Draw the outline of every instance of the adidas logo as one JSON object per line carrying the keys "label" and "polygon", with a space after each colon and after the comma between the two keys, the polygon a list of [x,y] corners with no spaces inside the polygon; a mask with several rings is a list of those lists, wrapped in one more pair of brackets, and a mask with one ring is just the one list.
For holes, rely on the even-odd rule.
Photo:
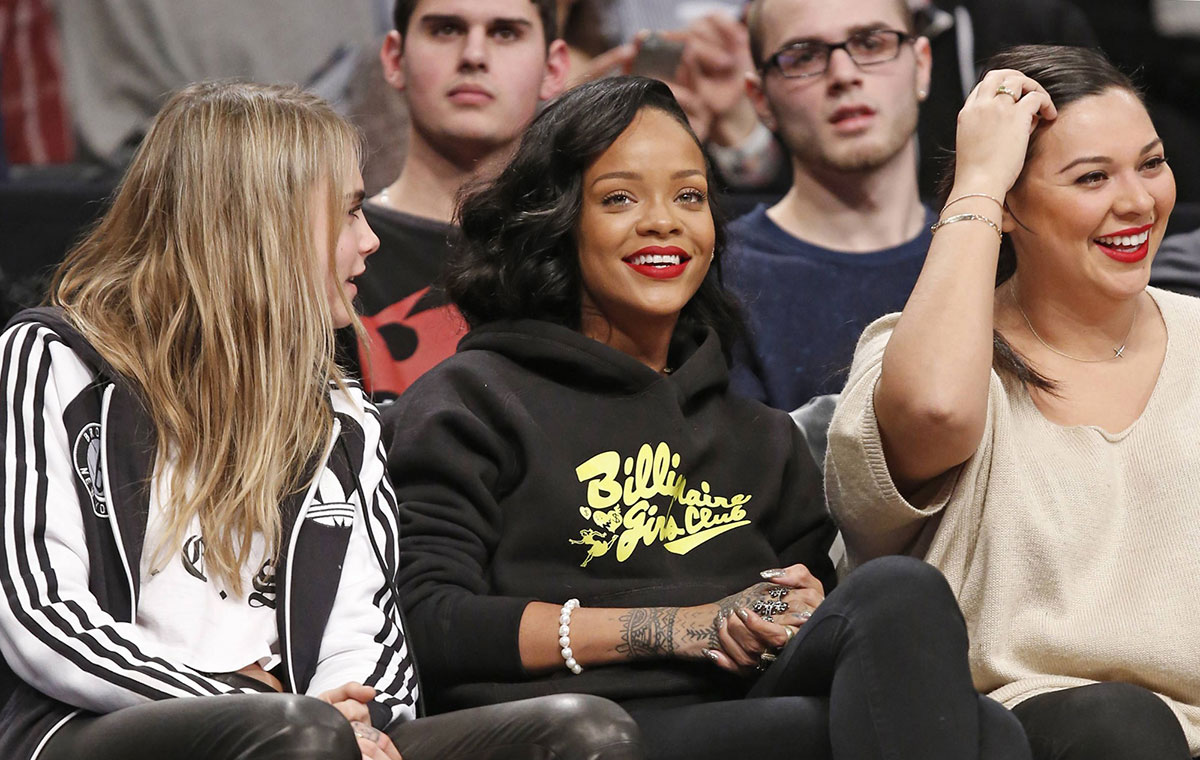
{"label": "adidas logo", "polygon": [[305,521],[312,521],[328,527],[345,528],[351,528],[354,519],[355,508],[352,504],[344,502],[335,502],[312,505],[305,516]]}

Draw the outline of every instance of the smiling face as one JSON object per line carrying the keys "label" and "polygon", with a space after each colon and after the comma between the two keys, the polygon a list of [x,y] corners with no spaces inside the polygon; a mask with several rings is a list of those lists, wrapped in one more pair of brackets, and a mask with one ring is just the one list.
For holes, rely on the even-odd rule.
{"label": "smiling face", "polygon": [[389,34],[381,53],[386,80],[395,88],[405,92],[414,131],[431,144],[449,151],[462,142],[477,146],[500,146],[512,144],[535,114],[539,101],[553,97],[561,91],[566,67],[566,48],[560,39],[548,46],[537,6],[529,0],[418,0],[403,37],[395,31]]}
{"label": "smiling face", "polygon": [[[755,93],[756,108],[766,124],[777,133],[802,166],[844,172],[868,171],[894,159],[913,138],[917,123],[919,101],[928,89],[931,63],[928,40],[919,38],[902,44],[896,59],[863,67],[853,62],[845,50],[833,50],[826,73],[806,78],[786,78],[774,67],[764,72]],[[762,48],[765,60],[786,46],[809,41],[837,43],[873,30],[907,31],[908,21],[902,7],[894,0],[770,0],[761,9]]]}
{"label": "smiling face", "polygon": [[1117,298],[1141,291],[1148,282],[1151,262],[1164,233],[1176,196],[1174,176],[1165,162],[1163,146],[1144,106],[1132,92],[1116,88],[1078,100],[1061,110],[1057,119],[1040,130],[1023,174],[1006,199],[1011,212],[1005,215],[1004,230],[1011,234],[1023,282],[1036,278],[1039,282],[1054,282],[1067,289],[1089,288]]}
{"label": "smiling face", "polygon": [[332,222],[337,235],[332,257],[329,250],[330,224],[327,201],[322,193],[314,193],[313,234],[319,269],[324,275],[325,289],[335,328],[347,327],[353,320],[345,305],[358,294],[353,279],[365,271],[365,259],[379,248],[379,240],[366,221],[361,210],[364,195],[363,180],[358,169],[354,168],[344,185],[347,189],[343,199],[343,207],[338,217]]}
{"label": "smiling face", "polygon": [[699,146],[685,128],[665,111],[647,108],[640,111],[628,127],[585,171],[582,184],[582,203],[577,238],[583,289],[583,332],[597,338],[591,326],[602,324],[631,335],[650,322],[673,321],[699,288],[711,264],[715,238],[714,223],[709,205],[705,162]]}

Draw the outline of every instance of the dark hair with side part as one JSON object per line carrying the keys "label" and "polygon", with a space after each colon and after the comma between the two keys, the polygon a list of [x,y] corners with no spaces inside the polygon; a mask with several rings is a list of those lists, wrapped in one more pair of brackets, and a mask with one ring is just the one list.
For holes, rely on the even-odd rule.
{"label": "dark hair with side part", "polygon": [[[654,108],[671,116],[700,144],[669,88],[658,80],[629,76],[600,79],[570,90],[551,103],[530,125],[509,164],[492,183],[466,191],[458,214],[463,241],[448,263],[444,289],[472,327],[495,320],[533,318],[581,329],[583,288],[576,235],[582,207],[583,175],[592,162],[622,134],[642,109]],[[742,324],[737,305],[721,284],[720,266],[725,247],[724,219],[709,196],[716,236],[712,265],[697,291],[680,312],[680,328],[712,327],[717,333],[728,358],[733,342],[741,336]],[[712,170],[706,157],[705,171],[711,182]]]}
{"label": "dark hair with side part", "polygon": [[[764,30],[762,17],[767,0],[752,0],[747,9],[745,22],[748,30],[749,46],[755,67],[761,69],[767,57],[774,54],[775,50],[769,51],[764,50],[763,45]],[[893,0],[894,4],[900,11],[905,21],[900,31],[910,34],[914,33],[914,17],[907,4],[907,0]]]}
{"label": "dark hair with side part", "polygon": [[[541,20],[545,42],[548,47],[559,35],[557,17],[557,5],[555,0],[528,0],[536,6]],[[402,41],[406,37],[412,16],[420,0],[396,0],[393,10],[393,28],[400,33]]]}
{"label": "dark hair with side part", "polygon": [[[1117,89],[1132,93],[1144,104],[1143,93],[1133,80],[1114,66],[1100,51],[1086,48],[1054,45],[1022,45],[1002,50],[988,60],[980,77],[995,69],[1011,69],[1019,71],[1039,83],[1046,91],[1060,113],[1076,101]],[[1026,385],[1052,392],[1058,387],[1054,381],[1035,370],[997,331],[994,335],[993,367],[999,372],[1014,377]],[[997,287],[1015,274],[1017,266],[1016,253],[1010,237],[1002,237],[996,279]],[[939,184],[939,194],[944,203],[954,183],[955,169],[954,154],[950,153]],[[1025,159],[1026,167],[1035,150],[1045,124],[1039,124],[1031,135]]]}

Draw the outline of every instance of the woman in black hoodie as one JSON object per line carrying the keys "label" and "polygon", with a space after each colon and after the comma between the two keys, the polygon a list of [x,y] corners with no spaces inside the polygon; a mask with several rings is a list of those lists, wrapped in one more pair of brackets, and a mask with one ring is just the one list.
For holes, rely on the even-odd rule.
{"label": "woman in black hoodie", "polygon": [[709,167],[685,116],[664,84],[643,78],[617,78],[587,84],[562,96],[536,119],[502,176],[464,200],[460,215],[465,246],[451,266],[447,291],[473,327],[454,356],[421,378],[384,416],[393,436],[388,459],[401,510],[401,592],[432,707],[438,711],[556,692],[587,692],[617,700],[638,719],[652,757],[719,757],[748,752],[755,758],[1016,758],[1029,756],[1021,729],[1006,712],[974,691],[967,668],[967,634],[950,590],[936,570],[906,558],[887,558],[857,569],[827,601],[824,593],[835,581],[828,551],[835,532],[825,510],[819,473],[790,417],[727,391],[727,350],[736,335],[737,311],[720,284],[721,224],[708,201]]}

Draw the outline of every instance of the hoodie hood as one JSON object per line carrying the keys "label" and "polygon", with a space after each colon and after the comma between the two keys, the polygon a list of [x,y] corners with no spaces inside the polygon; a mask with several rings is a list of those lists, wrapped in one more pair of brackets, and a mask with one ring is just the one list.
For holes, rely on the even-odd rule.
{"label": "hoodie hood", "polygon": [[668,366],[673,369],[669,375],[662,375],[631,356],[564,326],[544,321],[529,319],[493,322],[475,328],[463,338],[458,347],[458,353],[483,350],[499,354],[530,372],[580,390],[617,394],[638,394],[659,383],[670,383],[682,404],[709,393],[724,391],[728,384],[728,368],[718,336],[709,328],[691,331],[677,330],[669,349]]}

